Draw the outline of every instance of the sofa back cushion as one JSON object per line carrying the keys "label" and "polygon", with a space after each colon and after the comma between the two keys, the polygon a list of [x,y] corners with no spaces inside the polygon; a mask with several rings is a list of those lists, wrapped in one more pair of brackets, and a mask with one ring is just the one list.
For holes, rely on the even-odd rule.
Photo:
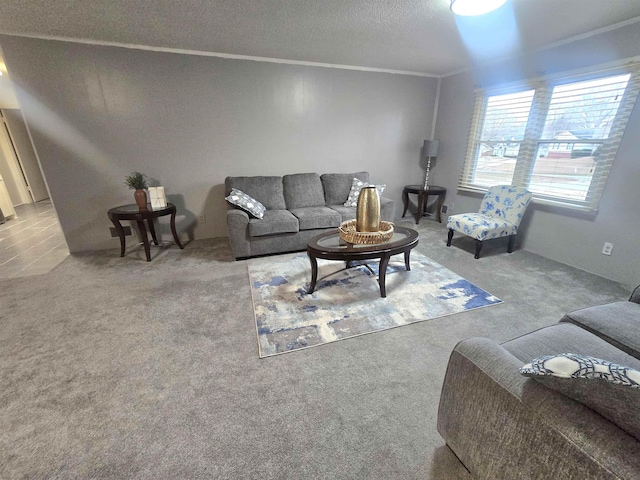
{"label": "sofa back cushion", "polygon": [[601,305],[597,305],[573,311],[564,315],[560,322],[569,322],[599,337],[635,358],[640,359],[640,312],[640,307],[637,303],[626,301],[620,301]]}
{"label": "sofa back cushion", "polygon": [[234,188],[243,192],[257,200],[265,206],[267,210],[275,210],[286,209],[285,199],[283,192],[283,184],[282,177],[274,176],[254,176],[244,177],[241,176],[237,177],[227,177],[225,180],[225,194],[229,196],[230,190]]}
{"label": "sofa back cushion", "polygon": [[284,175],[283,179],[284,196],[286,204],[286,208],[290,210],[292,209],[325,205],[324,193],[321,180],[317,173],[305,173],[301,174]]}
{"label": "sofa back cushion", "polygon": [[338,173],[324,174],[320,177],[323,185],[326,205],[343,205],[346,201],[349,195],[354,177],[362,181],[367,182],[369,181],[369,173],[365,171],[350,174],[344,174]]}

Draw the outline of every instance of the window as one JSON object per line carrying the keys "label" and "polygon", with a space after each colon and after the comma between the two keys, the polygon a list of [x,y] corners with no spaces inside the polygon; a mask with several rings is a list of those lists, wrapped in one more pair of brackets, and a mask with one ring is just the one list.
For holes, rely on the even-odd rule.
{"label": "window", "polygon": [[640,88],[640,70],[605,74],[580,81],[558,80],[551,84],[542,82],[517,89],[492,93],[479,92],[476,100],[466,161],[459,185],[460,190],[484,191],[492,185],[509,184],[525,187],[534,194],[535,201],[595,212],[626,125]]}

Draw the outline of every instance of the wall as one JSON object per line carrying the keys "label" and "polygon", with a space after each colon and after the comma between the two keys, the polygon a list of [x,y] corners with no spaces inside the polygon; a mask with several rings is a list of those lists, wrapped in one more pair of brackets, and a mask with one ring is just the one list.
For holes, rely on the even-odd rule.
{"label": "wall", "polygon": [[29,134],[23,119],[21,111],[16,109],[2,109],[12,139],[28,182],[33,198],[37,202],[46,199],[49,197],[45,182],[42,176],[41,170],[30,139]]}
{"label": "wall", "polygon": [[[421,177],[420,146],[431,130],[437,80],[433,78],[195,56],[0,35],[0,41],[26,121],[71,252],[119,247],[117,239],[109,238],[107,208],[133,201],[132,193],[123,184],[125,175],[139,169],[165,188],[170,200],[178,206],[178,229],[191,237],[202,238],[227,235],[223,182],[227,175],[278,175],[301,172],[350,172],[368,169],[373,181],[388,183],[386,195],[396,200],[400,209],[402,186]],[[207,223],[198,225],[196,219],[204,213]]]}
{"label": "wall", "polygon": [[[536,205],[531,206],[519,240],[523,248],[541,255],[620,282],[630,287],[640,284],[640,261],[637,247],[640,236],[640,189],[637,184],[640,177],[640,163],[638,159],[638,139],[640,135],[640,104],[637,103],[630,119],[606,186],[598,213],[595,218],[581,215],[572,210]],[[440,164],[447,167],[434,171],[434,183],[448,187],[447,203],[455,203],[455,213],[477,211],[482,197],[455,191],[464,161],[474,100],[474,88],[496,85],[590,66],[640,55],[640,30],[637,23],[548,50],[530,54],[508,62],[494,64],[486,68],[447,77],[442,80],[436,136],[441,142]],[[612,256],[601,255],[604,241],[615,243]]]}

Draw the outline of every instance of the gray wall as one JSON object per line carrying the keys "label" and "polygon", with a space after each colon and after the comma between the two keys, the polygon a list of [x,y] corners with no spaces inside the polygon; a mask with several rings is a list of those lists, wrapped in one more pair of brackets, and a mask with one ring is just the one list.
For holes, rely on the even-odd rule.
{"label": "gray wall", "polygon": [[42,175],[41,170],[30,139],[28,131],[23,119],[21,111],[17,109],[3,109],[9,131],[31,190],[35,202],[50,198]]}
{"label": "gray wall", "polygon": [[[179,207],[178,229],[197,239],[227,235],[223,182],[227,175],[278,175],[300,172],[350,172],[368,169],[373,181],[388,183],[386,195],[396,200],[399,211],[402,185],[421,179],[420,146],[431,130],[437,80],[431,78],[185,55],[0,35],[0,41],[24,116],[29,126],[49,189],[71,252],[119,247],[117,240],[109,238],[106,211],[116,205],[133,202],[133,195],[123,183],[125,175],[136,169],[143,172],[165,187],[170,200]],[[206,214],[206,223],[197,225],[197,217]]]}
{"label": "gray wall", "polygon": [[[640,104],[636,103],[607,183],[598,213],[595,218],[582,215],[572,210],[535,205],[531,206],[519,241],[525,249],[596,274],[618,281],[631,287],[640,284],[640,258],[637,253],[640,236],[640,187],[640,163],[638,153],[638,139],[640,135]],[[463,73],[443,79],[435,137],[441,140],[441,151],[437,161],[443,166],[435,171],[433,181],[448,188],[447,203],[455,203],[455,213],[477,211],[481,197],[455,191],[463,166],[474,100],[474,88],[495,85],[589,66],[640,55],[640,29],[636,23],[628,26],[546,51],[524,56],[518,59],[468,73]],[[614,248],[611,257],[600,254],[604,242],[613,242]]]}

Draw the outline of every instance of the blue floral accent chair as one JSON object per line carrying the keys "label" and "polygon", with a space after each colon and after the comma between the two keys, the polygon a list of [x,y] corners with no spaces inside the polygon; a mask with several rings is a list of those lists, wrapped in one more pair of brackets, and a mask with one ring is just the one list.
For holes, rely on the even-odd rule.
{"label": "blue floral accent chair", "polygon": [[448,235],[447,246],[450,246],[453,236],[456,231],[464,234],[476,240],[475,258],[478,259],[484,240],[492,239],[509,236],[508,250],[510,254],[513,250],[513,242],[524,213],[532,198],[532,194],[523,188],[504,185],[490,187],[483,200],[478,214],[474,213],[453,215],[448,218],[447,226],[449,230]]}

